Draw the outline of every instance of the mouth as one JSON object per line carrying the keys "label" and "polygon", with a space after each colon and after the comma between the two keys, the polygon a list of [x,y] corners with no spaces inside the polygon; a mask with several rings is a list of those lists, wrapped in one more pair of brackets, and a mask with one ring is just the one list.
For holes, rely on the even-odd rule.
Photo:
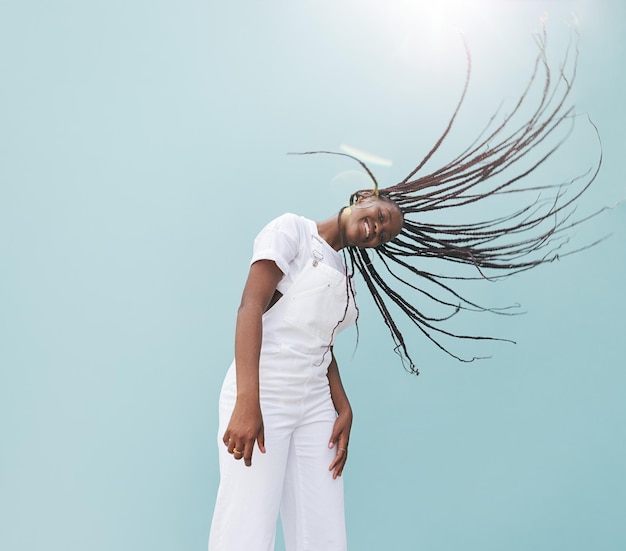
{"label": "mouth", "polygon": [[368,220],[364,220],[363,222],[365,234],[365,241],[368,241],[370,237],[371,233],[371,228],[370,224]]}

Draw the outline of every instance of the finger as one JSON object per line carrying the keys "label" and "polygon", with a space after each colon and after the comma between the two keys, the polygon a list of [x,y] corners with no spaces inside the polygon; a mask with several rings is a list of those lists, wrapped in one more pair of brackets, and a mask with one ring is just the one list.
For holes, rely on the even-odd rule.
{"label": "finger", "polygon": [[264,427],[262,426],[257,437],[257,441],[259,449],[262,453],[266,453],[264,435]]}
{"label": "finger", "polygon": [[237,446],[233,446],[232,450],[233,458],[236,460],[241,460],[244,456],[244,445],[241,445]]}
{"label": "finger", "polygon": [[344,460],[345,456],[345,452],[342,447],[342,449],[338,448],[334,458],[329,467],[329,470],[333,470],[338,464]]}
{"label": "finger", "polygon": [[225,443],[227,447],[227,452],[232,455],[233,454],[235,449],[237,449],[235,442],[236,442],[234,438],[229,437],[227,441],[225,441]]}
{"label": "finger", "polygon": [[248,467],[250,467],[252,463],[252,456],[254,444],[254,441],[251,442],[246,444],[244,451],[242,456],[244,460],[244,464]]}
{"label": "finger", "polygon": [[330,449],[334,448],[334,447],[337,442],[339,438],[339,431],[336,431],[336,426],[335,426],[332,433],[328,444],[328,448]]}
{"label": "finger", "polygon": [[329,471],[333,471],[333,478],[337,478],[337,476],[340,476],[344,466],[347,459],[347,449],[342,447],[338,447],[336,455],[329,467]]}
{"label": "finger", "polygon": [[336,455],[329,467],[328,471],[334,471],[340,463],[342,460],[340,455]]}
{"label": "finger", "polygon": [[343,469],[344,470],[347,459],[347,454],[344,452],[341,456],[341,458],[336,466],[333,471],[333,479],[335,479],[341,476],[342,476]]}
{"label": "finger", "polygon": [[348,456],[347,443],[341,442],[341,440],[338,444],[338,453],[340,454],[341,460],[335,470],[335,478],[341,475],[347,461]]}
{"label": "finger", "polygon": [[230,439],[229,435],[229,432],[228,430],[224,433],[222,441],[228,448]]}
{"label": "finger", "polygon": [[349,441],[349,431],[347,435],[346,432],[342,432],[338,437],[337,443],[338,447],[343,449],[347,452]]}

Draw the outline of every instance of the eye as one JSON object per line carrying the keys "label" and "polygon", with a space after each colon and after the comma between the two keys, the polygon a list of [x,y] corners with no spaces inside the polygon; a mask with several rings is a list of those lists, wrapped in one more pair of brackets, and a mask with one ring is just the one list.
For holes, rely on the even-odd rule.
{"label": "eye", "polygon": [[381,209],[380,211],[379,209],[379,221],[382,223],[384,220],[383,214]]}

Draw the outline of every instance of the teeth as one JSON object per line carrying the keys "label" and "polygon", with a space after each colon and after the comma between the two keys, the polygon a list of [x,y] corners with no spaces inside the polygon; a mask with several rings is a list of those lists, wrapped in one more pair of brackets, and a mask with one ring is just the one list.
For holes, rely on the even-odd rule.
{"label": "teeth", "polygon": [[365,224],[366,230],[366,239],[369,239],[370,233],[370,229],[369,224],[366,220]]}

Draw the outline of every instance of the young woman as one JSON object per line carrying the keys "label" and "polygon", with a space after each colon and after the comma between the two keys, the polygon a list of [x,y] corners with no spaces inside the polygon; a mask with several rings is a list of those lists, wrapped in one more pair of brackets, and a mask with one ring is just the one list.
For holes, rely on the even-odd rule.
{"label": "young woman", "polygon": [[[511,111],[496,124],[496,115],[468,148],[449,163],[428,174],[415,178],[447,136],[463,101],[469,80],[469,70],[462,96],[444,133],[423,160],[402,182],[379,191],[377,182],[367,167],[358,160],[373,180],[374,189],[357,191],[338,215],[318,223],[287,213],[267,225],[256,238],[251,265],[238,314],[235,341],[235,359],[228,372],[220,395],[220,483],[209,543],[210,551],[272,551],[279,508],[288,550],[335,551],[346,550],[341,475],[347,459],[352,413],[342,385],[332,347],[337,334],[356,320],[357,311],[351,275],[358,270],[387,325],[406,369],[418,373],[390,307],[405,314],[423,336],[447,353],[464,361],[473,361],[453,352],[448,343],[457,339],[485,339],[490,337],[454,333],[445,327],[449,318],[470,311],[503,313],[476,304],[453,289],[453,280],[496,279],[541,265],[591,245],[566,249],[571,229],[588,218],[572,218],[578,199],[595,179],[601,162],[585,174],[561,183],[539,183],[530,177],[557,151],[568,131],[558,134],[574,117],[573,108],[566,105],[575,75],[576,57],[567,57],[554,79],[545,55],[545,34],[538,37],[539,53],[528,85]],[[493,199],[512,198],[511,208],[485,220],[461,222],[464,208]],[[448,215],[428,222],[428,216],[443,209]],[[432,263],[445,262],[445,270],[428,269]],[[537,97],[535,105],[528,110],[529,97]]]}
{"label": "young woman", "polygon": [[220,397],[220,466],[221,480],[209,544],[210,549],[272,550],[279,507],[288,549],[342,550],[346,548],[341,474],[347,459],[352,412],[342,385],[332,347],[335,335],[355,321],[357,313],[350,279],[338,251],[347,246],[363,248],[378,247],[397,237],[402,228],[403,217],[398,205],[371,192],[362,192],[352,207],[343,208],[338,215],[317,223],[292,214],[283,215],[266,226],[255,240],[252,261],[237,318],[234,361],[226,377]]}

